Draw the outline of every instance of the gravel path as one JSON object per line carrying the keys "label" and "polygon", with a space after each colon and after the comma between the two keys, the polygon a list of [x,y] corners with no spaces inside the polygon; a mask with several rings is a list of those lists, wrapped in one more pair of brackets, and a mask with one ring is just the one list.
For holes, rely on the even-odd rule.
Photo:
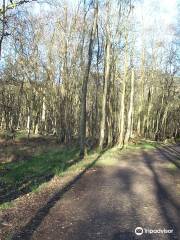
{"label": "gravel path", "polygon": [[[133,239],[158,240],[180,239],[180,175],[179,166],[180,146],[175,146],[146,151],[144,150],[131,152],[124,157],[119,156],[119,161],[115,166],[107,167],[94,167],[89,170],[69,189],[62,196],[58,193],[42,208],[37,213],[26,226],[13,236],[13,239],[54,240],[129,240]],[[164,229],[168,230],[173,233],[145,233],[145,231],[152,230],[164,231]],[[144,232],[140,237],[134,233],[136,227],[142,227]],[[174,165],[176,165],[176,170],[175,170]]]}

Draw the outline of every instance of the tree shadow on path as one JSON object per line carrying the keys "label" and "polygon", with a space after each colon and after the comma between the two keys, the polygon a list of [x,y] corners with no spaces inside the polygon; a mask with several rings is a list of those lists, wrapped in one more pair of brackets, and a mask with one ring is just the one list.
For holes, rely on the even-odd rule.
{"label": "tree shadow on path", "polygon": [[152,236],[150,235],[149,234],[147,238],[147,235],[143,235],[137,236],[135,233],[126,231],[124,232],[118,232],[113,235],[112,240],[152,240]]}
{"label": "tree shadow on path", "polygon": [[46,205],[39,209],[36,213],[34,217],[23,227],[16,233],[13,235],[11,239],[14,240],[24,239],[28,240],[31,239],[31,238],[33,234],[40,225],[43,220],[48,214],[51,208],[63,197],[65,193],[69,191],[72,187],[87,171],[88,170],[95,164],[105,151],[104,151],[91,163],[81,172],[76,176],[69,182],[59,191],[54,194],[49,200],[46,204]]}
{"label": "tree shadow on path", "polygon": [[179,151],[176,149],[175,148],[176,146],[180,146],[178,145],[170,145],[166,146],[167,149],[173,153],[178,154],[179,158],[180,156],[180,151]]}
{"label": "tree shadow on path", "polygon": [[[169,162],[173,163],[176,167],[180,169],[180,168],[179,156],[175,155],[177,156],[172,155],[172,150],[169,150],[169,152],[167,147],[165,148],[166,147],[161,148],[163,147],[156,147],[156,148],[162,156],[168,160]],[[175,153],[174,151],[173,153]]]}
{"label": "tree shadow on path", "polygon": [[[144,157],[144,161],[149,170],[152,172],[153,176],[154,183],[156,188],[156,196],[157,202],[161,211],[161,213],[166,222],[168,229],[173,229],[173,234],[169,234],[169,239],[180,239],[180,234],[178,226],[178,222],[180,222],[180,217],[179,219],[180,213],[180,207],[178,203],[176,201],[171,195],[165,186],[161,182],[158,175],[154,165],[153,166],[152,156],[148,154],[148,153],[144,151],[143,154]],[[165,154],[164,153],[163,156],[165,155],[166,159],[167,158]],[[175,212],[175,216],[174,218],[174,214]]]}

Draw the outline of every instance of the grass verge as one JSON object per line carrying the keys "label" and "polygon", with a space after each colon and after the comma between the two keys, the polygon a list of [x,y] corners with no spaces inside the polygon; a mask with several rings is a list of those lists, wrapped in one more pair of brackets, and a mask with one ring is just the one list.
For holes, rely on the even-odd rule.
{"label": "grass verge", "polygon": [[[89,153],[87,157],[83,160],[79,161],[78,154],[79,153],[78,148],[69,148],[61,147],[58,149],[52,149],[47,152],[42,153],[33,155],[31,158],[25,159],[21,161],[17,161],[4,163],[0,163],[0,209],[4,209],[8,208],[12,206],[12,201],[18,197],[27,193],[32,192],[37,192],[44,187],[49,180],[55,176],[59,176],[61,177],[66,174],[70,174],[80,170],[84,168],[98,156],[98,151],[94,151]],[[106,165],[108,166],[115,165],[119,162],[118,157],[121,154],[125,154],[132,151],[140,149],[155,149],[155,142],[142,141],[135,145],[128,145],[126,149],[121,150],[115,147],[106,151],[96,164],[97,166],[101,165]]]}

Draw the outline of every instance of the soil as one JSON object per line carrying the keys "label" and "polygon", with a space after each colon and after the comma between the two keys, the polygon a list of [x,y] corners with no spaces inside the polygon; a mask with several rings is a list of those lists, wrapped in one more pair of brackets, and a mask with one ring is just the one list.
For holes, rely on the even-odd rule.
{"label": "soil", "polygon": [[[180,174],[179,167],[180,146],[176,145],[152,150],[143,150],[133,151],[125,155],[119,155],[118,162],[115,166],[106,166],[102,167],[94,166],[81,172],[78,176],[74,176],[73,180],[66,177],[60,180],[55,178],[49,183],[48,187],[37,194],[28,194],[17,200],[17,204],[13,208],[3,211],[0,215],[1,228],[0,239],[4,240],[9,233],[9,239],[18,240],[18,239],[47,240],[132,240],[136,239],[153,240],[163,240],[180,239]],[[172,233],[144,233],[140,236],[135,234],[135,227],[141,227],[148,230],[154,230],[165,229],[173,231]]]}

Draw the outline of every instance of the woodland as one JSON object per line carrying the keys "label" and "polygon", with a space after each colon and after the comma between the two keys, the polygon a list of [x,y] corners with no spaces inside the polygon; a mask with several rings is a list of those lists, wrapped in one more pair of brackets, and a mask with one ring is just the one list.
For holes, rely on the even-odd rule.
{"label": "woodland", "polygon": [[[122,147],[128,143],[130,139],[138,136],[144,138],[163,140],[168,137],[179,137],[179,54],[178,26],[170,26],[173,37],[165,40],[152,28],[147,29],[137,25],[144,24],[136,22],[134,11],[135,7],[130,0],[118,1],[97,1],[80,1],[73,10],[68,2],[52,3],[49,8],[36,15],[32,13],[33,3],[29,7],[31,1],[20,1],[12,3],[5,1],[1,8],[1,58],[0,79],[1,83],[0,90],[0,126],[2,130],[26,130],[28,134],[56,135],[59,142],[68,143],[76,139],[80,144],[80,153],[83,157],[88,140],[99,145],[100,149],[117,144]],[[29,6],[22,10],[20,6],[25,4]]]}
{"label": "woodland", "polygon": [[[108,201],[115,201],[111,204],[119,211],[118,200],[124,207],[131,203],[132,209],[142,210],[147,208],[133,206],[142,202],[131,192],[131,184],[136,184],[137,177],[142,177],[136,188],[142,200],[151,195],[156,196],[159,214],[153,218],[159,223],[162,216],[168,227],[177,230],[176,220],[171,213],[171,208],[177,210],[178,175],[179,168],[180,110],[180,39],[179,16],[180,6],[177,1],[177,15],[172,24],[167,24],[160,18],[158,1],[150,2],[151,10],[141,8],[145,0],[9,0],[0,0],[0,239],[30,239],[49,211],[83,174],[84,183],[79,183],[77,191],[80,200],[86,184],[87,198],[80,205],[87,203],[92,214],[94,207],[98,208],[97,196],[101,190],[97,188],[106,183],[109,175],[109,188],[103,188],[105,197],[98,197],[106,204],[106,210],[110,208]],[[49,225],[32,239],[75,239],[67,229],[67,236],[60,227],[50,232],[50,238],[46,238]],[[81,227],[78,233],[77,239],[97,239],[130,239],[132,228],[122,233],[128,238],[122,238],[113,232],[115,238],[107,238],[114,226],[101,238],[93,238],[98,223],[88,237],[83,237]],[[107,173],[93,176],[98,170],[91,167],[104,156],[102,162],[108,165],[117,165],[112,172],[119,171],[116,175],[110,175],[111,168],[105,167]],[[71,202],[75,198],[69,197],[69,201],[63,203],[65,211],[59,208],[48,221],[53,227],[57,226],[56,212],[62,212],[66,216],[68,209],[77,204]],[[59,186],[66,181],[66,174],[72,176],[80,170],[83,171],[59,192]],[[95,218],[106,226],[112,226],[113,220],[109,221],[100,212]],[[149,197],[148,211],[153,213],[153,198]],[[146,186],[150,186],[154,184],[156,191],[150,193]],[[159,171],[163,174],[164,185],[160,182]],[[136,172],[135,162],[141,170]],[[172,182],[172,198],[169,196]],[[119,187],[115,190],[116,184],[125,184]],[[78,209],[77,218],[82,212]],[[106,196],[112,196],[107,202]],[[72,219],[72,230],[75,225]],[[126,222],[126,214],[122,213]],[[156,164],[161,167],[156,170]],[[87,174],[93,174],[90,179]],[[143,191],[138,191],[140,185]],[[137,216],[133,211],[131,216]],[[140,173],[148,174],[143,177]],[[90,202],[92,195],[95,199]],[[127,200],[122,199],[127,195]],[[88,227],[87,233],[92,228]],[[169,188],[165,188],[166,182]],[[118,190],[121,194],[118,198]]]}

